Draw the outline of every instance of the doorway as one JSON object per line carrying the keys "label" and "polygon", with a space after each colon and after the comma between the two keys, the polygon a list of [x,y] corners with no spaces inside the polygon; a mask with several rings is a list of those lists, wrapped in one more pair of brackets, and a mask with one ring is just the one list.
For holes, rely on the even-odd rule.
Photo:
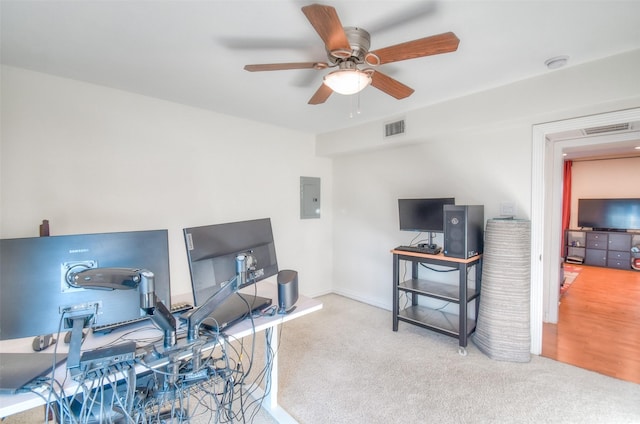
{"label": "doorway", "polygon": [[533,126],[532,147],[532,195],[531,230],[531,353],[541,355],[542,346],[543,322],[557,322],[560,278],[561,244],[562,237],[561,230],[563,152],[568,151],[591,150],[589,151],[603,150],[640,139],[637,132],[628,132],[621,138],[606,134],[586,138],[584,129],[601,128],[612,125],[640,122],[640,108],[625,110],[537,125]]}

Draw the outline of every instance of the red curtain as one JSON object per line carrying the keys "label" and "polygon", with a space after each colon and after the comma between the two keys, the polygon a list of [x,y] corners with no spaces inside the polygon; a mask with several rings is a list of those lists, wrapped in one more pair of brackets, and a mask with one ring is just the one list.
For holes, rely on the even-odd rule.
{"label": "red curtain", "polygon": [[570,222],[571,202],[571,175],[572,161],[565,161],[564,164],[563,189],[563,195],[562,218],[562,235],[561,240],[564,240],[565,230],[569,229]]}

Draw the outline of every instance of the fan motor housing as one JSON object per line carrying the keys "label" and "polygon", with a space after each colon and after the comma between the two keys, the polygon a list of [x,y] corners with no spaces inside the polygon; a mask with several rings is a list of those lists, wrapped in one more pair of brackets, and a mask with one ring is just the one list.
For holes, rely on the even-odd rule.
{"label": "fan motor housing", "polygon": [[350,51],[341,49],[328,52],[330,61],[334,64],[342,60],[345,60],[351,58],[356,58],[359,63],[363,62],[366,54],[367,54],[370,47],[370,34],[364,29],[356,27],[345,27],[344,30],[351,49]]}

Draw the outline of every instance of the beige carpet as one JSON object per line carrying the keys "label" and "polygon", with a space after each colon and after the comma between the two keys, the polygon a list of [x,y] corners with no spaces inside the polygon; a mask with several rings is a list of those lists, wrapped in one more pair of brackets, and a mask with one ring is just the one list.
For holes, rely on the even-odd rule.
{"label": "beige carpet", "polygon": [[[534,355],[527,364],[491,360],[469,342],[467,357],[457,354],[457,340],[401,322],[398,332],[392,332],[391,312],[335,295],[320,297],[324,304],[323,310],[285,324],[281,331],[280,362],[280,404],[302,424],[351,423],[629,423],[640,423],[640,385],[618,380]],[[252,422],[261,424],[274,422],[261,412]],[[40,422],[41,414],[36,421],[16,421],[17,417],[8,418],[3,424]],[[191,424],[214,422],[203,416],[191,421]],[[262,349],[257,349],[256,356],[262,361]],[[265,338],[259,336],[260,346]]]}
{"label": "beige carpet", "polygon": [[281,404],[302,423],[400,423],[640,423],[640,386],[601,375],[534,355],[529,363],[502,362],[489,359],[470,342],[467,357],[457,354],[457,340],[401,322],[398,333],[391,331],[391,312],[334,295],[322,297],[325,307],[321,312],[287,324],[284,329],[281,363],[287,370],[282,372]]}

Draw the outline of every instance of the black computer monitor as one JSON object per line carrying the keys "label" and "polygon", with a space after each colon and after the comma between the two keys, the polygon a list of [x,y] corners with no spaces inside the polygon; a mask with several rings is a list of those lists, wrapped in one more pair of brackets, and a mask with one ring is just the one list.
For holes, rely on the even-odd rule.
{"label": "black computer monitor", "polygon": [[399,217],[399,229],[403,231],[434,232],[442,233],[444,230],[444,205],[450,204],[451,205],[455,204],[455,198],[419,198],[415,199],[398,199]]}
{"label": "black computer monitor", "polygon": [[92,327],[116,324],[139,318],[144,315],[140,308],[140,297],[137,290],[99,290],[73,287],[67,280],[68,273],[89,268],[100,268],[111,267],[147,269],[154,274],[155,293],[165,305],[170,305],[170,280],[167,230],[142,231],[7,239],[0,239],[0,340],[12,339],[57,333],[61,322],[61,330],[65,331],[71,328],[72,323],[62,317],[70,311],[94,310],[95,314],[88,325]]}
{"label": "black computer monitor", "polygon": [[186,245],[195,306],[199,306],[213,295],[227,282],[233,279],[236,274],[236,254],[250,252],[256,259],[256,269],[253,273],[253,277],[245,286],[277,274],[278,268],[275,246],[270,218],[243,221],[187,228],[183,229]]}

